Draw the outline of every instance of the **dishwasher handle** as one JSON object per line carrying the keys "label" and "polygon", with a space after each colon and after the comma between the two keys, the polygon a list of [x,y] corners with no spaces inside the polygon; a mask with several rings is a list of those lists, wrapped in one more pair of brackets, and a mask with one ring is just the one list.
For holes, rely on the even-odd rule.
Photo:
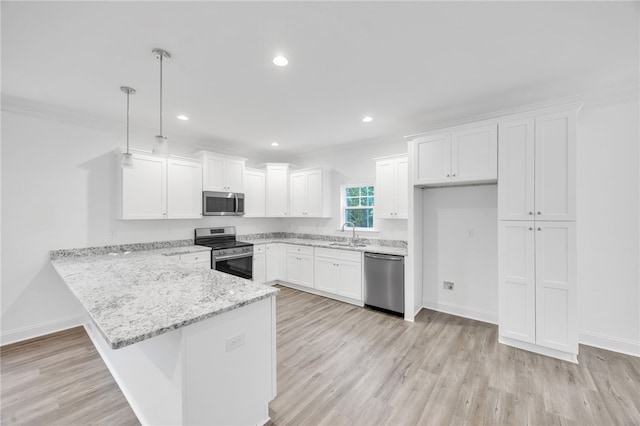
{"label": "dishwasher handle", "polygon": [[386,255],[382,254],[377,254],[365,252],[363,256],[370,258],[384,260],[397,261],[401,261],[404,259],[403,256]]}

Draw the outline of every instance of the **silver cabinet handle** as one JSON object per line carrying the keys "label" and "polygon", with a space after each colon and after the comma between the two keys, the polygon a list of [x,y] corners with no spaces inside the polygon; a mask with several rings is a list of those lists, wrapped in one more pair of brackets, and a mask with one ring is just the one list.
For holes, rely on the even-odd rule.
{"label": "silver cabinet handle", "polygon": [[538,231],[542,231],[541,227],[538,227],[537,229]]}
{"label": "silver cabinet handle", "polygon": [[446,177],[450,177],[450,174],[447,174]]}
{"label": "silver cabinet handle", "polygon": [[529,227],[528,230],[531,231],[534,229],[531,227]]}
{"label": "silver cabinet handle", "polygon": [[538,210],[537,215],[541,215],[541,212],[539,211]]}
{"label": "silver cabinet handle", "polygon": [[533,215],[533,212],[531,211],[528,212],[529,215]]}
{"label": "silver cabinet handle", "polygon": [[455,174],[451,175],[454,177],[457,175]]}

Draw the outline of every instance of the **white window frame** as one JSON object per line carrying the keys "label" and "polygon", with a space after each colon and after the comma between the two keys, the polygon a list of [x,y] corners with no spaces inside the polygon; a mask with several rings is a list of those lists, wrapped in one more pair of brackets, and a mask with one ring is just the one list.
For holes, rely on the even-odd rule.
{"label": "white window frame", "polygon": [[[374,205],[370,206],[373,210],[373,228],[355,227],[355,231],[370,232],[378,232],[376,225],[375,192],[375,185],[369,181],[364,183],[359,183],[347,184],[341,185],[341,194],[340,198],[341,202],[340,215],[340,230],[344,222],[346,206],[346,188],[363,187],[369,187],[369,186],[374,188]],[[349,226],[345,226],[344,229],[347,230],[353,230],[354,228]]]}

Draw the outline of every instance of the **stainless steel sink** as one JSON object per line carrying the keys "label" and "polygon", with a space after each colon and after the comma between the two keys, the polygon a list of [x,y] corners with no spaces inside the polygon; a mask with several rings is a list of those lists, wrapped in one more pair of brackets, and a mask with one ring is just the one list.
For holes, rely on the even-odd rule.
{"label": "stainless steel sink", "polygon": [[356,243],[358,244],[344,243],[330,243],[330,246],[350,247],[365,247],[366,245],[367,244]]}

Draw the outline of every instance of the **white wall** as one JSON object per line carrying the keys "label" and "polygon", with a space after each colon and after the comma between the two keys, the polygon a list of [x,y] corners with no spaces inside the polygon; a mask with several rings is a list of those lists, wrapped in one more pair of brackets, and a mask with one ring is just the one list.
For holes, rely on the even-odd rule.
{"label": "white wall", "polygon": [[[67,122],[58,121],[2,111],[2,271],[2,344],[46,333],[78,324],[82,309],[53,269],[48,258],[48,252],[53,249],[98,246],[115,244],[192,238],[194,227],[234,224],[240,234],[281,230],[282,222],[278,219],[261,219],[209,217],[197,220],[120,221],[115,219],[115,161],[112,151],[124,141],[122,126],[81,126]],[[137,149],[151,149],[151,137],[146,141],[134,145]],[[183,155],[177,142],[171,146],[172,152]],[[111,127],[116,131],[104,130]]]}
{"label": "white wall", "polygon": [[[423,306],[441,311],[497,324],[498,303],[497,210],[497,185],[479,185],[442,188],[423,189],[423,247],[422,262],[423,284]],[[444,290],[443,281],[454,281],[454,290]]]}
{"label": "white wall", "polygon": [[[292,219],[286,224],[288,232],[312,233],[330,235],[341,235],[340,228],[343,222],[340,212],[340,186],[345,184],[374,183],[375,179],[375,162],[372,158],[407,153],[407,143],[400,137],[379,141],[373,140],[351,145],[341,149],[331,149],[313,152],[305,156],[300,156],[294,160],[296,166],[303,168],[308,167],[328,167],[333,169],[333,180],[332,219]],[[375,233],[367,232],[362,232],[358,234],[365,238],[377,238],[401,240],[407,240],[407,219],[375,219],[375,208],[374,210],[374,226],[379,232]]]}
{"label": "white wall", "polygon": [[604,105],[585,106],[578,115],[577,172],[577,212],[579,319],[580,342],[633,354],[640,356],[640,242],[639,225],[640,211],[639,202],[640,182],[638,102],[636,98]]}

